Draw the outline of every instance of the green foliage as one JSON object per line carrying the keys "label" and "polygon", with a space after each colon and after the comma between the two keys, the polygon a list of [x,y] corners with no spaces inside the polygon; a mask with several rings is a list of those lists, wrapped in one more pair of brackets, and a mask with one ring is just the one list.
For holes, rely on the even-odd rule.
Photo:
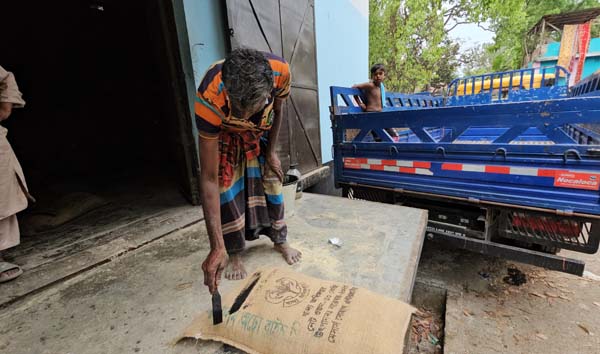
{"label": "green foliage", "polygon": [[447,38],[440,44],[442,51],[442,55],[438,61],[434,69],[434,74],[430,84],[435,87],[442,86],[451,82],[457,75],[457,69],[461,63],[459,49],[460,49],[460,45]]}
{"label": "green foliage", "polygon": [[[458,67],[463,63],[464,74],[479,74],[485,72],[515,69],[521,67],[525,49],[525,33],[545,15],[583,9],[598,6],[598,0],[546,0],[542,1],[524,0],[369,0],[370,18],[370,63],[382,62],[387,68],[386,86],[395,91],[408,92],[420,91],[430,84],[447,83],[456,76]],[[459,54],[459,44],[451,39],[448,34],[454,27],[464,23],[486,23],[495,34],[493,44],[477,47],[463,54]],[[600,32],[599,26],[593,26],[592,33]]]}
{"label": "green foliage", "polygon": [[[482,2],[495,34],[494,42],[489,51],[489,55],[493,56],[493,71],[515,69],[521,67],[525,51],[525,39],[527,31],[537,23],[543,15],[555,14],[589,8],[598,7],[598,0],[547,0],[541,1],[519,0],[488,0]],[[537,44],[532,42],[529,46]]]}
{"label": "green foliage", "polygon": [[370,59],[372,63],[381,62],[386,66],[387,70],[386,86],[395,91],[411,92],[423,87],[435,77],[435,69],[446,49],[443,44],[445,37],[441,0],[376,0],[370,2]]}
{"label": "green foliage", "polygon": [[387,68],[386,84],[390,89],[405,92],[421,91],[431,84],[447,83],[456,76],[457,69],[460,64],[459,51],[459,44],[451,39],[447,34],[456,26],[464,23],[483,22],[486,18],[480,1],[464,0],[370,0],[370,63],[383,62]]}
{"label": "green foliage", "polygon": [[494,61],[493,53],[490,50],[492,45],[488,43],[484,43],[469,49],[463,53],[461,57],[463,76],[468,76],[481,75],[492,71],[492,65]]}

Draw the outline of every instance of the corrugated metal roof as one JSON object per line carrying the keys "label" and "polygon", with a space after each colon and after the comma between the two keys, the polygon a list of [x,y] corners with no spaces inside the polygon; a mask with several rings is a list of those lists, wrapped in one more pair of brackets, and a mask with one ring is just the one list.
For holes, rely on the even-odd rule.
{"label": "corrugated metal roof", "polygon": [[600,15],[600,7],[596,8],[587,9],[565,13],[558,14],[548,15],[543,16],[538,22],[538,23],[529,30],[528,34],[530,34],[540,27],[544,21],[551,24],[556,27],[562,29],[564,25],[577,24],[582,24],[594,19]]}

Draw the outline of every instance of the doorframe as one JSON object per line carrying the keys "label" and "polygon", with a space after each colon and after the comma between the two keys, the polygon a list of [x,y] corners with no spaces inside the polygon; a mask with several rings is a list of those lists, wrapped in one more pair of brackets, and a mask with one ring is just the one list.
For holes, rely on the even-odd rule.
{"label": "doorframe", "polygon": [[159,15],[166,48],[168,52],[166,56],[168,63],[168,71],[176,104],[175,108],[180,129],[178,133],[183,150],[185,166],[178,166],[184,169],[184,173],[187,177],[188,186],[190,193],[185,195],[193,205],[200,205],[199,160],[197,140],[194,135],[193,122],[194,113],[193,96],[196,91],[185,14],[183,0],[159,0],[161,10]]}

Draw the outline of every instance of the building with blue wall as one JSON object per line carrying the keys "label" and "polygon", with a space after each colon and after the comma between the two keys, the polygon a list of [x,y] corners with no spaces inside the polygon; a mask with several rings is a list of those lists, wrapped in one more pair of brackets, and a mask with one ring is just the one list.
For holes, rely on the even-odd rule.
{"label": "building with blue wall", "polygon": [[[592,38],[586,56],[581,77],[583,79],[600,69],[600,38]],[[552,42],[547,44],[543,55],[536,60],[536,61],[540,63],[541,67],[555,66],[557,63],[560,50],[560,42]]]}
{"label": "building with blue wall", "polygon": [[329,86],[351,86],[356,83],[368,81],[369,77],[369,35],[368,0],[316,0],[315,5],[316,33],[317,37],[317,54],[321,133],[321,143],[323,163],[333,160],[331,149],[333,142],[329,114],[330,97]]}
{"label": "building with blue wall", "polygon": [[184,6],[192,65],[193,65],[195,86],[197,87],[204,74],[207,67],[214,62],[224,57],[228,51],[227,46],[226,27],[224,10],[218,1],[206,0],[184,0]]}

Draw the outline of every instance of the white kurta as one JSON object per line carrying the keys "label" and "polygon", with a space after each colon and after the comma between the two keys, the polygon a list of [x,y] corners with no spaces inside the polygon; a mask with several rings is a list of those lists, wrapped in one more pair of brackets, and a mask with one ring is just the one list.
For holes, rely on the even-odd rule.
{"label": "white kurta", "polygon": [[[21,187],[19,179],[22,184],[23,188],[26,188],[25,180],[22,169],[7,139],[8,130],[0,125],[0,251],[15,246],[19,244],[19,231],[16,217],[16,213],[26,208],[28,203],[26,196]],[[0,102],[8,102],[13,103],[13,108],[23,107],[25,103],[22,98],[17,86],[14,76],[0,67]]]}

